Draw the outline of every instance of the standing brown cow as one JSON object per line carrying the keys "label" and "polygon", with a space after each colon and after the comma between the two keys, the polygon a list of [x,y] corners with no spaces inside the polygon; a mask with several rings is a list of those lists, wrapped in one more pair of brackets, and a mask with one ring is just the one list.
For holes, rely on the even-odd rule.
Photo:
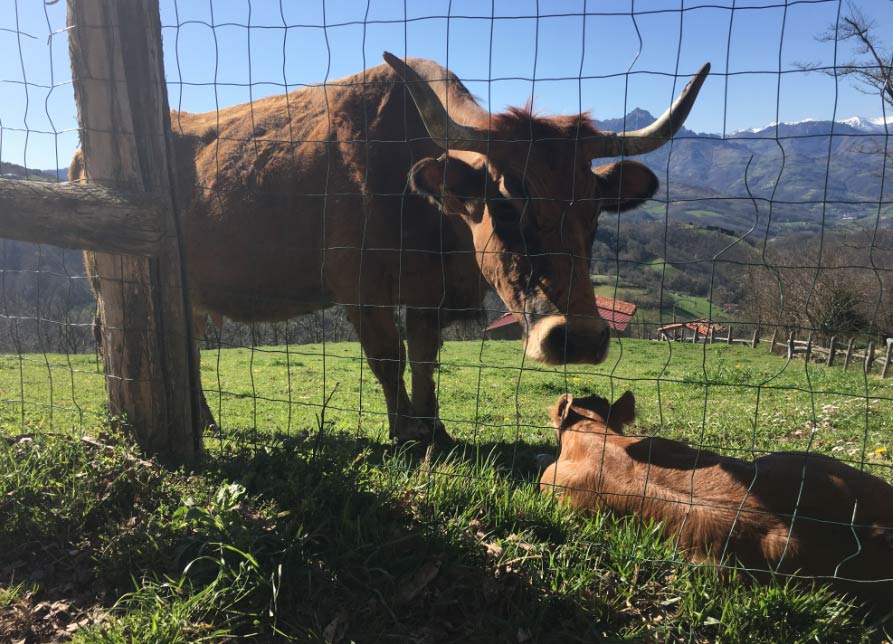
{"label": "standing brown cow", "polygon": [[812,453],[782,452],[766,455],[751,462],[694,449],[674,440],[623,436],[621,428],[635,418],[635,398],[629,391],[613,404],[595,395],[578,399],[563,394],[549,412],[559,437],[560,455],[541,476],[541,490],[558,493],[571,506],[588,512],[607,509],[618,514],[637,516],[662,522],[664,534],[675,539],[680,549],[695,560],[735,558],[748,570],[817,576],[831,582],[837,588],[873,602],[884,610],[893,610],[893,488],[884,481],[827,456]]}
{"label": "standing brown cow", "polygon": [[[657,191],[656,175],[639,163],[624,160],[591,169],[592,159],[646,153],[667,142],[683,123],[708,72],[705,65],[663,117],[641,131],[618,133],[598,131],[586,115],[542,118],[520,109],[490,116],[452,73],[432,61],[385,56],[387,63],[337,81],[202,114],[171,112],[179,190],[187,202],[182,214],[189,284],[195,311],[220,313],[241,321],[277,321],[336,303],[344,305],[386,398],[391,435],[401,439],[428,438],[439,423],[433,375],[443,325],[456,317],[478,312],[488,282],[522,322],[528,357],[550,363],[602,361],[608,348],[609,328],[598,316],[589,276],[591,249],[600,210],[619,212],[640,204]],[[408,356],[412,367],[412,401],[403,386],[406,352],[393,315],[396,306],[406,306]],[[70,168],[72,181],[90,176],[79,152]]]}

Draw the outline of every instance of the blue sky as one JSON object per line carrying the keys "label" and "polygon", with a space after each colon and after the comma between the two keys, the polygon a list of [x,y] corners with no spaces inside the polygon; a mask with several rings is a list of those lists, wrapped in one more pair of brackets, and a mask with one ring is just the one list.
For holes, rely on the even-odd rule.
{"label": "blue sky", "polygon": [[[161,0],[165,60],[171,107],[202,112],[308,84],[339,78],[380,62],[382,52],[430,58],[449,66],[490,109],[497,111],[532,100],[542,113],[567,113],[590,109],[596,118],[616,118],[636,106],[660,114],[700,64],[710,60],[715,74],[708,80],[687,125],[697,131],[722,133],[782,121],[882,115],[880,97],[861,93],[847,81],[798,71],[797,62],[832,63],[851,59],[850,47],[815,40],[847,6],[837,0],[640,0],[405,0]],[[65,166],[78,144],[68,61],[64,1],[48,7],[37,0],[0,0],[0,155],[2,160],[39,168]],[[893,45],[893,1],[874,0],[859,3]]]}

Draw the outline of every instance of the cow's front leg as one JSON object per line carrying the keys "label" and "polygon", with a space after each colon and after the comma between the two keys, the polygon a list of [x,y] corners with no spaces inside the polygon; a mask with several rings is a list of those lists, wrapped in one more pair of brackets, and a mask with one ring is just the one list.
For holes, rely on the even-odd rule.
{"label": "cow's front leg", "polygon": [[430,429],[422,426],[412,418],[412,408],[404,384],[403,377],[406,359],[406,350],[400,337],[391,307],[348,307],[348,315],[358,334],[370,368],[382,386],[387,406],[390,437],[401,441],[430,439]]}
{"label": "cow's front leg", "polygon": [[434,376],[437,365],[437,355],[442,342],[440,320],[437,310],[406,307],[407,342],[412,382],[412,408],[415,421],[425,426],[431,436],[439,434],[445,437],[445,429],[439,418],[439,411]]}

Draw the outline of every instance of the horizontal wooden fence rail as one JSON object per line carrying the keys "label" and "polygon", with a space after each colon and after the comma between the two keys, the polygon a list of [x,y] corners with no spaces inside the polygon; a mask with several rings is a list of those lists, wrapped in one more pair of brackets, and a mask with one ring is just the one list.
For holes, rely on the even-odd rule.
{"label": "horizontal wooden fence rail", "polygon": [[98,184],[74,183],[58,183],[12,179],[0,179],[0,230],[3,238],[26,242],[45,243],[71,248],[141,256],[153,256],[158,254],[163,234],[162,220],[169,198],[147,193],[124,194]]}
{"label": "horizontal wooden fence rail", "polygon": [[839,358],[843,356],[842,368],[846,370],[853,363],[857,362],[861,364],[864,372],[868,375],[876,365],[880,377],[885,378],[891,373],[890,364],[893,357],[893,342],[887,342],[883,348],[883,357],[879,356],[881,347],[870,341],[865,348],[856,349],[854,338],[849,338],[845,344],[835,336],[831,337],[827,347],[815,344],[812,333],[805,339],[797,339],[793,333],[789,333],[787,339],[782,339],[776,329],[768,339],[762,338],[759,327],[742,337],[735,337],[736,326],[730,325],[724,334],[711,329],[709,333],[702,333],[697,329],[683,327],[664,332],[659,332],[657,340],[709,344],[720,343],[728,345],[738,344],[756,348],[761,344],[767,344],[770,352],[775,352],[778,348],[789,360],[799,356],[807,360],[814,360],[819,357],[826,366],[840,365]]}

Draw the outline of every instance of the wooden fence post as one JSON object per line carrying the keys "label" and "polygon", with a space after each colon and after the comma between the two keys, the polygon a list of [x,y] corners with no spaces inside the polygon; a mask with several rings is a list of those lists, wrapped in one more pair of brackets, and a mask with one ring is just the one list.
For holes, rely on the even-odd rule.
{"label": "wooden fence post", "polygon": [[759,341],[760,332],[759,331],[759,327],[758,327],[754,330],[751,342],[751,348],[756,348],[757,345]]}
{"label": "wooden fence post", "polygon": [[888,338],[886,345],[886,349],[885,353],[884,364],[881,371],[881,378],[886,378],[887,376],[890,363],[891,359],[891,354],[893,354],[893,342]]}
{"label": "wooden fence post", "polygon": [[771,337],[769,345],[769,349],[770,353],[774,353],[774,347],[776,343],[777,332],[777,328],[773,330],[773,333]]}
{"label": "wooden fence post", "polygon": [[693,334],[691,340],[692,344],[696,344],[698,342],[699,336],[699,331],[698,327],[694,327]]}
{"label": "wooden fence post", "polygon": [[794,337],[794,333],[790,332],[787,345],[787,360],[791,360],[793,358],[795,351]]}
{"label": "wooden fence post", "polygon": [[709,344],[713,344],[715,339],[715,330],[713,326],[711,326],[709,332],[708,338],[708,342]]}
{"label": "wooden fence post", "polygon": [[805,362],[809,362],[811,358],[813,342],[813,334],[811,331],[808,336],[805,352],[805,359],[804,357]]}
{"label": "wooden fence post", "polygon": [[864,372],[866,375],[870,373],[874,360],[875,356],[875,348],[873,342],[869,342],[868,346],[866,350],[864,366]]}
{"label": "wooden fence post", "polygon": [[832,366],[836,348],[836,336],[832,336],[829,343],[828,354],[826,364],[828,367]]}
{"label": "wooden fence post", "polygon": [[730,324],[728,330],[728,334],[726,340],[726,344],[732,344],[733,328]]}
{"label": "wooden fence post", "polygon": [[845,355],[843,367],[845,371],[847,369],[851,359],[853,350],[854,338],[851,337],[848,342],[847,349]]}
{"label": "wooden fence post", "polygon": [[110,413],[123,414],[142,448],[170,464],[193,463],[201,453],[200,396],[198,361],[192,337],[192,320],[182,256],[174,179],[179,169],[174,168],[170,120],[163,64],[158,0],[68,0],[69,49],[87,181],[110,187],[163,195],[166,199],[160,216],[162,237],[158,254],[150,258],[94,253],[87,259],[97,284],[97,317],[102,333],[102,354]]}

